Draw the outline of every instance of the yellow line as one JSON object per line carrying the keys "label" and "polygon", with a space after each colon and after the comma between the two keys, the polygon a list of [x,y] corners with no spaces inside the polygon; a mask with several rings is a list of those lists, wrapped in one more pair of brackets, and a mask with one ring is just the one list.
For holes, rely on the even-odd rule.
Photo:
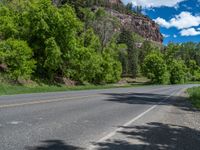
{"label": "yellow line", "polygon": [[3,108],[8,108],[20,106],[29,105],[41,104],[48,103],[56,102],[68,100],[77,99],[88,98],[92,97],[96,96],[94,97],[98,97],[101,95],[93,95],[89,96],[82,96],[78,97],[64,98],[55,99],[49,100],[42,100],[29,102],[23,103],[10,104],[4,105],[0,105],[0,109]]}
{"label": "yellow line", "polygon": [[[66,98],[62,98],[47,100],[41,100],[29,102],[22,103],[8,104],[4,105],[0,105],[0,109],[5,108],[17,107],[18,106],[31,105],[40,104],[49,103],[62,101],[75,99],[88,98],[97,96],[96,97],[102,96],[100,95],[95,94],[97,95],[84,96],[76,97]],[[156,91],[159,89],[155,89],[153,90],[149,90],[152,91]],[[131,94],[133,93],[131,92],[130,92]],[[125,93],[128,94],[130,93]]]}

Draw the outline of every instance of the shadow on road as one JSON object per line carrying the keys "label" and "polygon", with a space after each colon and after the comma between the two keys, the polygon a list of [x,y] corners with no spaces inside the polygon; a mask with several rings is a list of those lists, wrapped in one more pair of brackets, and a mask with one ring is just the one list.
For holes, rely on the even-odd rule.
{"label": "shadow on road", "polygon": [[[97,150],[200,150],[200,131],[184,126],[170,124],[166,124],[157,122],[151,122],[141,126],[122,127],[124,130],[117,133],[118,136],[123,138],[118,138],[112,139],[102,143],[93,143],[98,147]],[[121,93],[123,94],[103,94],[105,95],[109,95],[110,99],[105,100],[108,101],[129,104],[133,104],[156,105],[170,105],[175,106],[183,110],[190,112],[195,111],[199,111],[192,108],[189,102],[183,101],[184,97],[170,97],[170,99],[161,103],[157,103],[165,99],[169,96],[167,95],[163,95],[151,93],[131,93],[127,94]],[[42,141],[41,145],[34,147],[26,147],[26,150],[83,150],[83,148],[78,147],[66,144],[61,140],[48,140],[46,141]]]}
{"label": "shadow on road", "polygon": [[[132,104],[136,104],[153,105],[172,105],[180,108],[186,111],[200,111],[197,109],[193,108],[189,101],[185,100],[187,99],[186,97],[176,96],[171,96],[167,101],[163,101],[165,99],[168,98],[169,95],[156,94],[146,93],[128,93],[130,94],[121,93],[117,94],[115,93],[104,94],[110,96],[110,99],[105,100],[108,101],[121,103]],[[162,101],[162,103],[158,103]]]}
{"label": "shadow on road", "polygon": [[133,104],[153,104],[153,106],[156,102],[157,103],[162,99],[166,98],[168,96],[166,95],[162,95],[146,93],[133,93],[125,94],[127,93],[118,94],[112,93],[114,94],[106,94],[110,96],[110,99],[106,100],[109,101],[118,102],[122,103]]}
{"label": "shadow on road", "polygon": [[[183,126],[179,126],[170,124],[166,124],[154,122],[152,122],[145,125],[141,126],[121,127],[125,129],[123,131],[119,131],[118,134],[122,136],[123,138],[112,140],[107,141],[103,143],[96,143],[95,145],[98,147],[97,150],[199,150],[200,146],[200,131]],[[49,140],[45,141],[42,141],[42,144],[38,146],[32,147],[27,147],[24,149],[29,150],[83,150],[83,148],[77,147],[70,145],[67,144],[60,140]],[[134,140],[134,145],[133,143]]]}
{"label": "shadow on road", "polygon": [[42,144],[40,146],[30,147],[26,147],[25,150],[84,150],[81,148],[70,145],[67,144],[60,140],[45,140],[47,141],[42,141]]}
{"label": "shadow on road", "polygon": [[[98,150],[151,150],[199,150],[200,146],[200,132],[194,129],[189,128],[187,127],[160,123],[152,122],[142,126],[124,127],[124,131],[117,132],[123,137],[125,136],[126,137],[119,140],[115,139],[116,140],[111,140],[104,143],[101,143],[95,144],[99,147]],[[131,141],[137,141],[136,144],[132,144]]]}

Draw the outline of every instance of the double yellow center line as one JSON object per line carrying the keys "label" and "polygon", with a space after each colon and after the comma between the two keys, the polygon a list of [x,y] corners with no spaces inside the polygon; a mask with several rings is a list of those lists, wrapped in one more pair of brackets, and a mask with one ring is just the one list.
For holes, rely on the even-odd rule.
{"label": "double yellow center line", "polygon": [[68,100],[79,99],[88,98],[95,97],[99,97],[102,95],[91,95],[89,96],[84,96],[74,97],[66,98],[66,97],[54,99],[46,100],[39,100],[30,102],[26,102],[18,103],[10,104],[0,105],[0,109],[4,108],[8,108],[21,106],[30,105],[42,104],[49,103],[58,102]]}
{"label": "double yellow center line", "polygon": [[[102,97],[102,95],[98,94],[93,94],[95,95],[83,96],[71,97],[67,98],[65,97],[53,99],[49,99],[48,101],[48,99],[44,100],[36,100],[29,102],[25,102],[10,104],[6,104],[0,105],[0,109],[7,108],[18,107],[22,106],[31,105],[41,104],[50,103],[62,101],[68,100],[79,99],[87,98],[96,97]],[[147,91],[149,92],[154,91],[161,90],[159,89],[154,89],[152,90]],[[133,94],[133,92],[127,92],[129,93],[125,93],[128,94]]]}

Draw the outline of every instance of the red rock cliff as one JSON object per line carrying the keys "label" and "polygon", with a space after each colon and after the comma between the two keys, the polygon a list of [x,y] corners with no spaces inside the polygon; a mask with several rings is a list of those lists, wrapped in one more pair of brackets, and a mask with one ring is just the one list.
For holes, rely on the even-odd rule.
{"label": "red rock cliff", "polygon": [[121,26],[129,30],[138,34],[147,40],[148,40],[161,43],[163,42],[163,37],[161,33],[160,34],[159,26],[152,20],[147,17],[140,15],[136,15],[128,14],[130,15],[120,13],[114,10],[110,11],[109,11],[114,17],[118,18],[121,24]]}
{"label": "red rock cliff", "polygon": [[[110,13],[117,18],[118,18],[121,23],[122,27],[123,27],[130,30],[130,31],[134,32],[138,34],[144,38],[148,40],[160,43],[164,42],[163,41],[163,37],[161,33],[160,32],[159,25],[157,25],[154,21],[147,17],[142,15],[132,14],[124,14],[119,12],[115,10],[110,10],[110,8],[106,8],[109,9],[109,13]],[[123,5],[122,1],[120,0],[109,0],[107,1],[113,4],[119,5]]]}

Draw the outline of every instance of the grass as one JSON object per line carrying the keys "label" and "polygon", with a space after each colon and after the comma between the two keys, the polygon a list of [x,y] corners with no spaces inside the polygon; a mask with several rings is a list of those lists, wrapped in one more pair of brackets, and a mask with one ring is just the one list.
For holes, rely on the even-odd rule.
{"label": "grass", "polygon": [[[22,94],[35,93],[54,92],[63,91],[82,90],[103,89],[116,88],[118,88],[123,87],[121,88],[130,87],[135,87],[147,85],[153,85],[145,78],[139,78],[135,79],[125,78],[122,79],[122,83],[118,84],[114,84],[96,85],[92,85],[90,84],[78,86],[74,86],[56,85],[50,85],[46,84],[43,82],[38,82],[42,84],[38,84],[35,82],[26,85],[10,84],[8,82],[4,82],[3,78],[0,78],[0,95],[7,95]],[[189,90],[188,90],[191,96],[193,102],[195,106],[197,106],[200,108],[199,104],[200,102],[196,102],[196,97],[200,97],[198,93],[200,93],[200,89],[191,89]],[[200,82],[193,82],[193,84],[197,84]]]}
{"label": "grass", "polygon": [[68,86],[60,84],[55,84],[57,85],[50,84],[46,81],[42,80],[36,80],[28,82],[24,82],[26,83],[22,85],[20,84],[10,84],[12,83],[8,80],[0,74],[0,96],[3,95],[25,94],[34,93],[56,92],[63,91],[85,90],[100,89],[119,88],[122,87],[122,88],[131,87],[136,87],[145,85],[149,85],[148,82],[150,81],[145,78],[139,78],[133,79],[127,78],[123,78],[121,83],[113,84],[98,85],[90,84],[73,86]]}
{"label": "grass", "polygon": [[188,94],[189,92],[190,99],[193,105],[194,106],[199,109],[200,109],[200,87],[193,87],[195,88],[188,89]]}
{"label": "grass", "polygon": [[31,87],[19,85],[4,84],[0,83],[0,95],[5,95],[22,94],[35,93],[52,92],[65,91],[78,90],[82,90],[99,89],[106,89],[113,88],[128,87],[132,87],[141,86],[141,83],[140,85],[138,84],[133,85],[131,84],[118,85],[114,84],[100,85],[85,85],[79,86],[69,87],[62,85],[58,86],[54,85],[44,85]]}
{"label": "grass", "polygon": [[200,84],[200,81],[187,81],[189,82],[185,82],[188,84]]}

